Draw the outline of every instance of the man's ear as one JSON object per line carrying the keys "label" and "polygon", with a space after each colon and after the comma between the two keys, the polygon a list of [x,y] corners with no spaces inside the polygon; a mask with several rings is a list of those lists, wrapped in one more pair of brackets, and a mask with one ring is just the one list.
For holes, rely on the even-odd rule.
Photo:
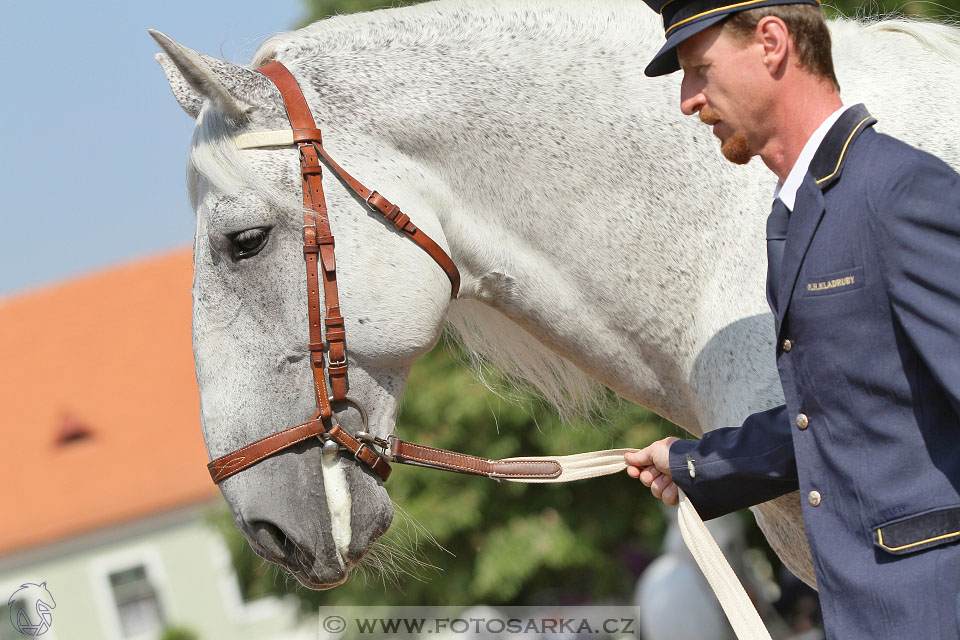
{"label": "man's ear", "polygon": [[776,16],[764,16],[757,24],[755,36],[763,47],[762,54],[762,61],[772,76],[779,77],[783,73],[791,46],[791,37],[787,26],[783,20]]}

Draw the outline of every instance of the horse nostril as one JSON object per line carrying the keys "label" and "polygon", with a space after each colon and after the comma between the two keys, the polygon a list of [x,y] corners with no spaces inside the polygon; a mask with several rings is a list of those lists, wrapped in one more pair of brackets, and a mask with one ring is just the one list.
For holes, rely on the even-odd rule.
{"label": "horse nostril", "polygon": [[276,560],[284,558],[285,549],[288,544],[288,538],[279,527],[267,521],[261,520],[255,520],[248,523],[249,530],[251,531],[251,537],[261,549]]}

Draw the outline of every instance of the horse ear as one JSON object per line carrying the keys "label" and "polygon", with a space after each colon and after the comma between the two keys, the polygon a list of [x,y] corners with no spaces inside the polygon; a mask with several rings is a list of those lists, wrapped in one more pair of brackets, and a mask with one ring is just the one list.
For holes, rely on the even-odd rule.
{"label": "horse ear", "polygon": [[162,68],[177,101],[184,110],[193,118],[197,118],[203,102],[203,98],[196,92],[192,88],[186,81],[176,66],[168,55],[161,53],[156,53],[155,58]]}
{"label": "horse ear", "polygon": [[209,100],[223,113],[236,120],[245,120],[257,108],[247,102],[251,95],[260,95],[264,92],[257,89],[270,82],[260,74],[230,63],[224,62],[197,52],[176,42],[161,32],[152,29],[148,31],[166,53],[155,55],[166,75],[177,101],[188,114],[196,118],[205,99]]}

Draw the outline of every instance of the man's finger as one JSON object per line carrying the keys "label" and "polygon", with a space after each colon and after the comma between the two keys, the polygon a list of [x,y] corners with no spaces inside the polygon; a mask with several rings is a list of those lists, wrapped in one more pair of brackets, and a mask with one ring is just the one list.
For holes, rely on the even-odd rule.
{"label": "man's finger", "polygon": [[642,469],[639,478],[644,485],[648,487],[659,477],[663,474],[654,467],[647,467]]}
{"label": "man's finger", "polygon": [[664,488],[672,482],[671,476],[665,474],[661,474],[654,480],[653,484],[657,487],[660,492],[662,492]]}
{"label": "man's finger", "polygon": [[662,498],[663,491],[670,485],[673,484],[671,476],[662,474],[656,478],[650,486],[651,491],[655,497]]}
{"label": "man's finger", "polygon": [[652,456],[649,450],[651,448],[649,447],[643,449],[626,453],[624,457],[628,465],[639,467],[644,467],[653,465]]}
{"label": "man's finger", "polygon": [[661,498],[664,503],[669,506],[676,506],[679,502],[679,490],[676,484],[672,481],[662,491]]}

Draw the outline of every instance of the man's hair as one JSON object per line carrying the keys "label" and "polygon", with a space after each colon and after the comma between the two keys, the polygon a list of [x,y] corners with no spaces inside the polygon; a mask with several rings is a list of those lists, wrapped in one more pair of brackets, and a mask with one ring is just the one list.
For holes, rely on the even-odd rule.
{"label": "man's hair", "polygon": [[733,36],[742,41],[752,39],[759,21],[766,16],[774,16],[783,20],[794,42],[799,64],[808,71],[815,75],[830,81],[839,93],[840,87],[835,74],[831,51],[831,40],[829,31],[820,8],[815,6],[804,4],[787,4],[770,6],[746,10],[732,14],[724,23],[723,28],[729,30]]}

